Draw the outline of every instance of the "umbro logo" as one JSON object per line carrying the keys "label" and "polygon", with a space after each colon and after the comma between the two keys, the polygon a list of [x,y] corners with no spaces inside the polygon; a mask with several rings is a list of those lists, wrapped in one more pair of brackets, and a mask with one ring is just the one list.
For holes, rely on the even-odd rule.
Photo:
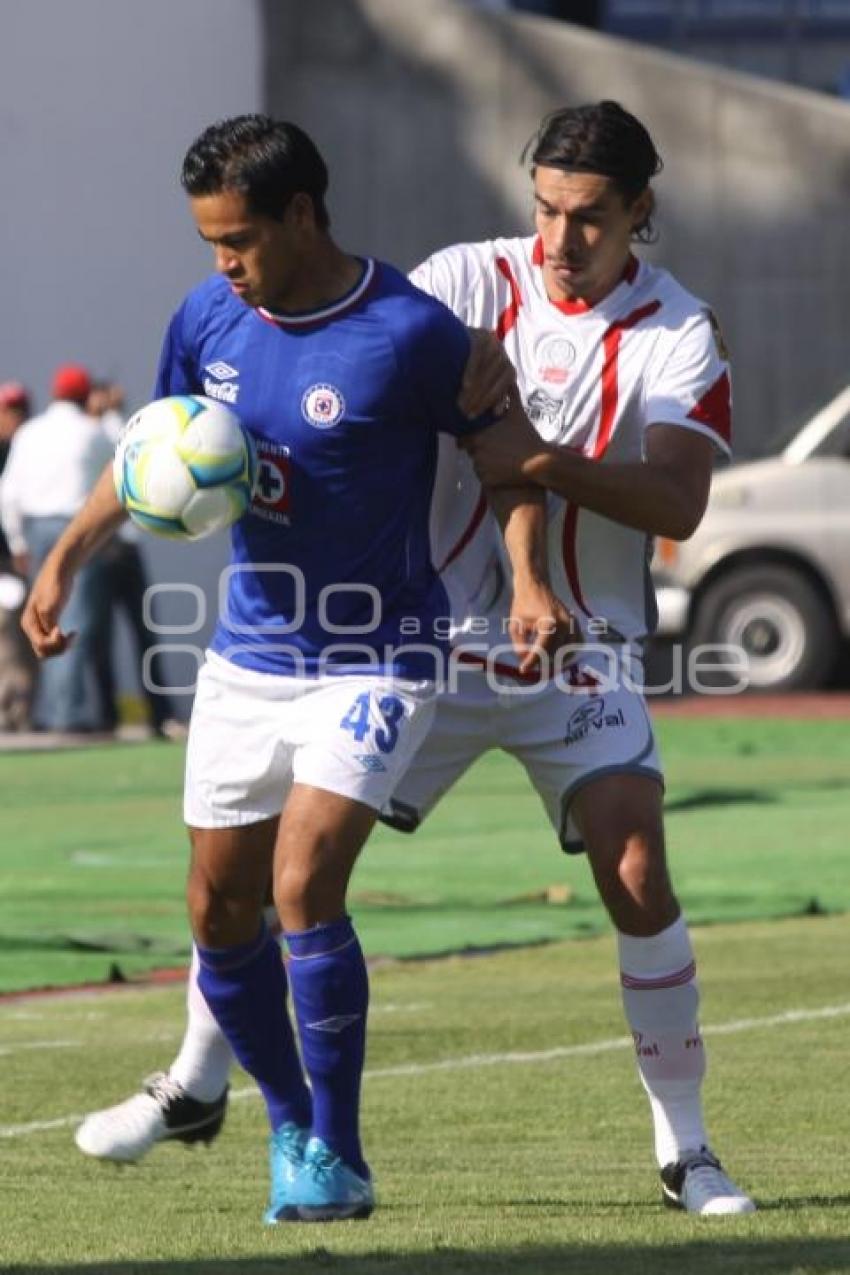
{"label": "umbro logo", "polygon": [[229,380],[238,377],[239,373],[238,370],[232,367],[222,360],[219,360],[205,366],[205,370],[219,381]]}
{"label": "umbro logo", "polygon": [[306,1024],[308,1029],[334,1034],[338,1034],[354,1023],[360,1020],[361,1014],[349,1014],[347,1015],[338,1015],[330,1017],[326,1019]]}
{"label": "umbro logo", "polygon": [[367,772],[373,773],[377,773],[386,771],[386,766],[380,758],[372,754],[365,754],[363,755],[355,755],[355,759],[362,765]]}

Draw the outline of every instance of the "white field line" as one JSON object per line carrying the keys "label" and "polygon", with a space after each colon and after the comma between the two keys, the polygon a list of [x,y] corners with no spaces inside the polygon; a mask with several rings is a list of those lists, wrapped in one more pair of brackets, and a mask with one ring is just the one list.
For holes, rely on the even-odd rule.
{"label": "white field line", "polygon": [[[413,1063],[366,1070],[365,1077],[369,1079],[416,1076],[439,1072],[464,1070],[492,1066],[521,1064],[530,1065],[633,1048],[633,1040],[626,1036],[537,1051],[469,1055],[426,1063]],[[770,1016],[741,1019],[704,1027],[703,1035],[725,1035],[850,1016],[850,1003],[814,1009],[796,1009]],[[0,1138],[25,1137],[35,1133],[74,1126],[85,1117],[81,1114],[71,1114],[56,1119],[15,1125],[0,1126]],[[260,1097],[256,1087],[249,1086],[230,1092],[233,1101]]]}
{"label": "white field line", "polygon": [[6,1057],[22,1051],[64,1049],[78,1046],[81,1042],[70,1040],[46,1040],[34,1042],[20,1042],[10,1046],[0,1046],[0,1057]]}
{"label": "white field line", "polygon": [[[33,1042],[19,1042],[9,1045],[0,1045],[0,1058],[8,1057],[22,1051],[80,1048],[87,1046],[90,1042],[86,1040],[46,1040]],[[370,1019],[383,1014],[417,1012],[431,1007],[430,1003],[418,1003],[378,1005],[370,1008]],[[147,1041],[179,1044],[184,1029],[176,1028],[170,1031],[159,1032],[146,1037]],[[136,1039],[120,1038],[120,1043],[135,1043]],[[113,1035],[113,1044],[118,1039]]]}

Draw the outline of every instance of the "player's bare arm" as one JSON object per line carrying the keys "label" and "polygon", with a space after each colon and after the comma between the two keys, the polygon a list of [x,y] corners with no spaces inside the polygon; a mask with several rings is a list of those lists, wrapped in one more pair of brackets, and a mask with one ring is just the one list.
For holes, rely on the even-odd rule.
{"label": "player's bare arm", "polygon": [[488,410],[503,409],[510,393],[516,388],[516,371],[507,354],[501,341],[489,330],[469,328],[471,346],[458,400],[459,407],[468,417],[473,418]]}
{"label": "player's bare arm", "polygon": [[512,568],[513,592],[509,622],[511,640],[520,658],[520,673],[531,672],[544,655],[552,655],[566,645],[574,645],[582,641],[580,628],[576,620],[553,591],[549,581],[545,500],[536,499],[533,488],[497,487],[487,489],[488,500],[499,522]]}
{"label": "player's bare arm", "polygon": [[513,411],[492,428],[465,441],[483,483],[496,485],[531,481],[583,507],[625,525],[655,535],[683,541],[693,534],[706,510],[715,448],[709,438],[695,431],[661,423],[651,425],[646,431],[645,456],[641,462],[602,464],[568,449],[544,444],[533,431],[517,428]]}
{"label": "player's bare arm", "polygon": [[[546,503],[544,490],[530,483],[513,487],[484,482],[488,501],[500,525],[512,568],[513,590],[510,620],[511,639],[520,658],[520,672],[530,672],[544,653],[552,655],[561,647],[582,640],[576,620],[550,588],[548,569]],[[510,412],[516,428],[531,427],[521,408],[516,390],[516,372],[500,341],[490,331],[470,328],[471,347],[458,404],[469,417],[488,411]]]}
{"label": "player's bare arm", "polygon": [[111,464],[105,468],[83,507],[70,523],[47,557],[32,586],[21,617],[21,626],[38,658],[43,659],[60,654],[67,649],[75,634],[63,632],[59,625],[60,614],[70,594],[75,575],[125,519],[126,515],[116,496]]}

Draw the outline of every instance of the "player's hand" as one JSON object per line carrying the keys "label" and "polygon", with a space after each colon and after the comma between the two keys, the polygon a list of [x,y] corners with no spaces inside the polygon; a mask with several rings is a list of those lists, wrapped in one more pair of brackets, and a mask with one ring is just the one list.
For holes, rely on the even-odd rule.
{"label": "player's hand", "polygon": [[36,578],[25,604],[21,619],[21,626],[37,657],[43,659],[58,655],[66,651],[76,636],[74,632],[64,632],[59,626],[59,617],[71,591],[71,580],[64,578],[46,563]]}
{"label": "player's hand", "polygon": [[490,410],[498,412],[505,409],[509,396],[516,388],[516,373],[503,345],[492,332],[481,329],[469,329],[471,347],[462,382],[458,403],[459,408],[468,418],[473,419]]}
{"label": "player's hand", "polygon": [[[520,673],[530,673],[544,661],[552,662],[557,652],[566,647],[577,647],[583,641],[579,623],[545,582],[535,581],[515,582],[509,622],[512,644],[520,659]],[[576,655],[572,654],[561,662],[569,665]]]}
{"label": "player's hand", "polygon": [[511,405],[506,415],[488,428],[464,437],[462,445],[472,458],[478,477],[485,486],[498,486],[531,484],[536,483],[541,464],[547,457],[547,448],[512,395]]}

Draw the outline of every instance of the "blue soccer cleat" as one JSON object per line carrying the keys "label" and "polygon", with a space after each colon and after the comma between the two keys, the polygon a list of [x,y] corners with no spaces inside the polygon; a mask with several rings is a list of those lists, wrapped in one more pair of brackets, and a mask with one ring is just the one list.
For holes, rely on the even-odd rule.
{"label": "blue soccer cleat", "polygon": [[366,1219],[372,1212],[376,1203],[372,1180],[356,1174],[320,1137],[309,1138],[301,1167],[293,1186],[291,1196],[296,1205],[298,1219],[313,1222],[350,1219]]}
{"label": "blue soccer cleat", "polygon": [[310,1132],[291,1122],[287,1122],[269,1136],[269,1150],[271,1183],[269,1204],[263,1218],[266,1225],[274,1225],[282,1221],[298,1221],[299,1217],[293,1198],[293,1188],[303,1164],[305,1150]]}

